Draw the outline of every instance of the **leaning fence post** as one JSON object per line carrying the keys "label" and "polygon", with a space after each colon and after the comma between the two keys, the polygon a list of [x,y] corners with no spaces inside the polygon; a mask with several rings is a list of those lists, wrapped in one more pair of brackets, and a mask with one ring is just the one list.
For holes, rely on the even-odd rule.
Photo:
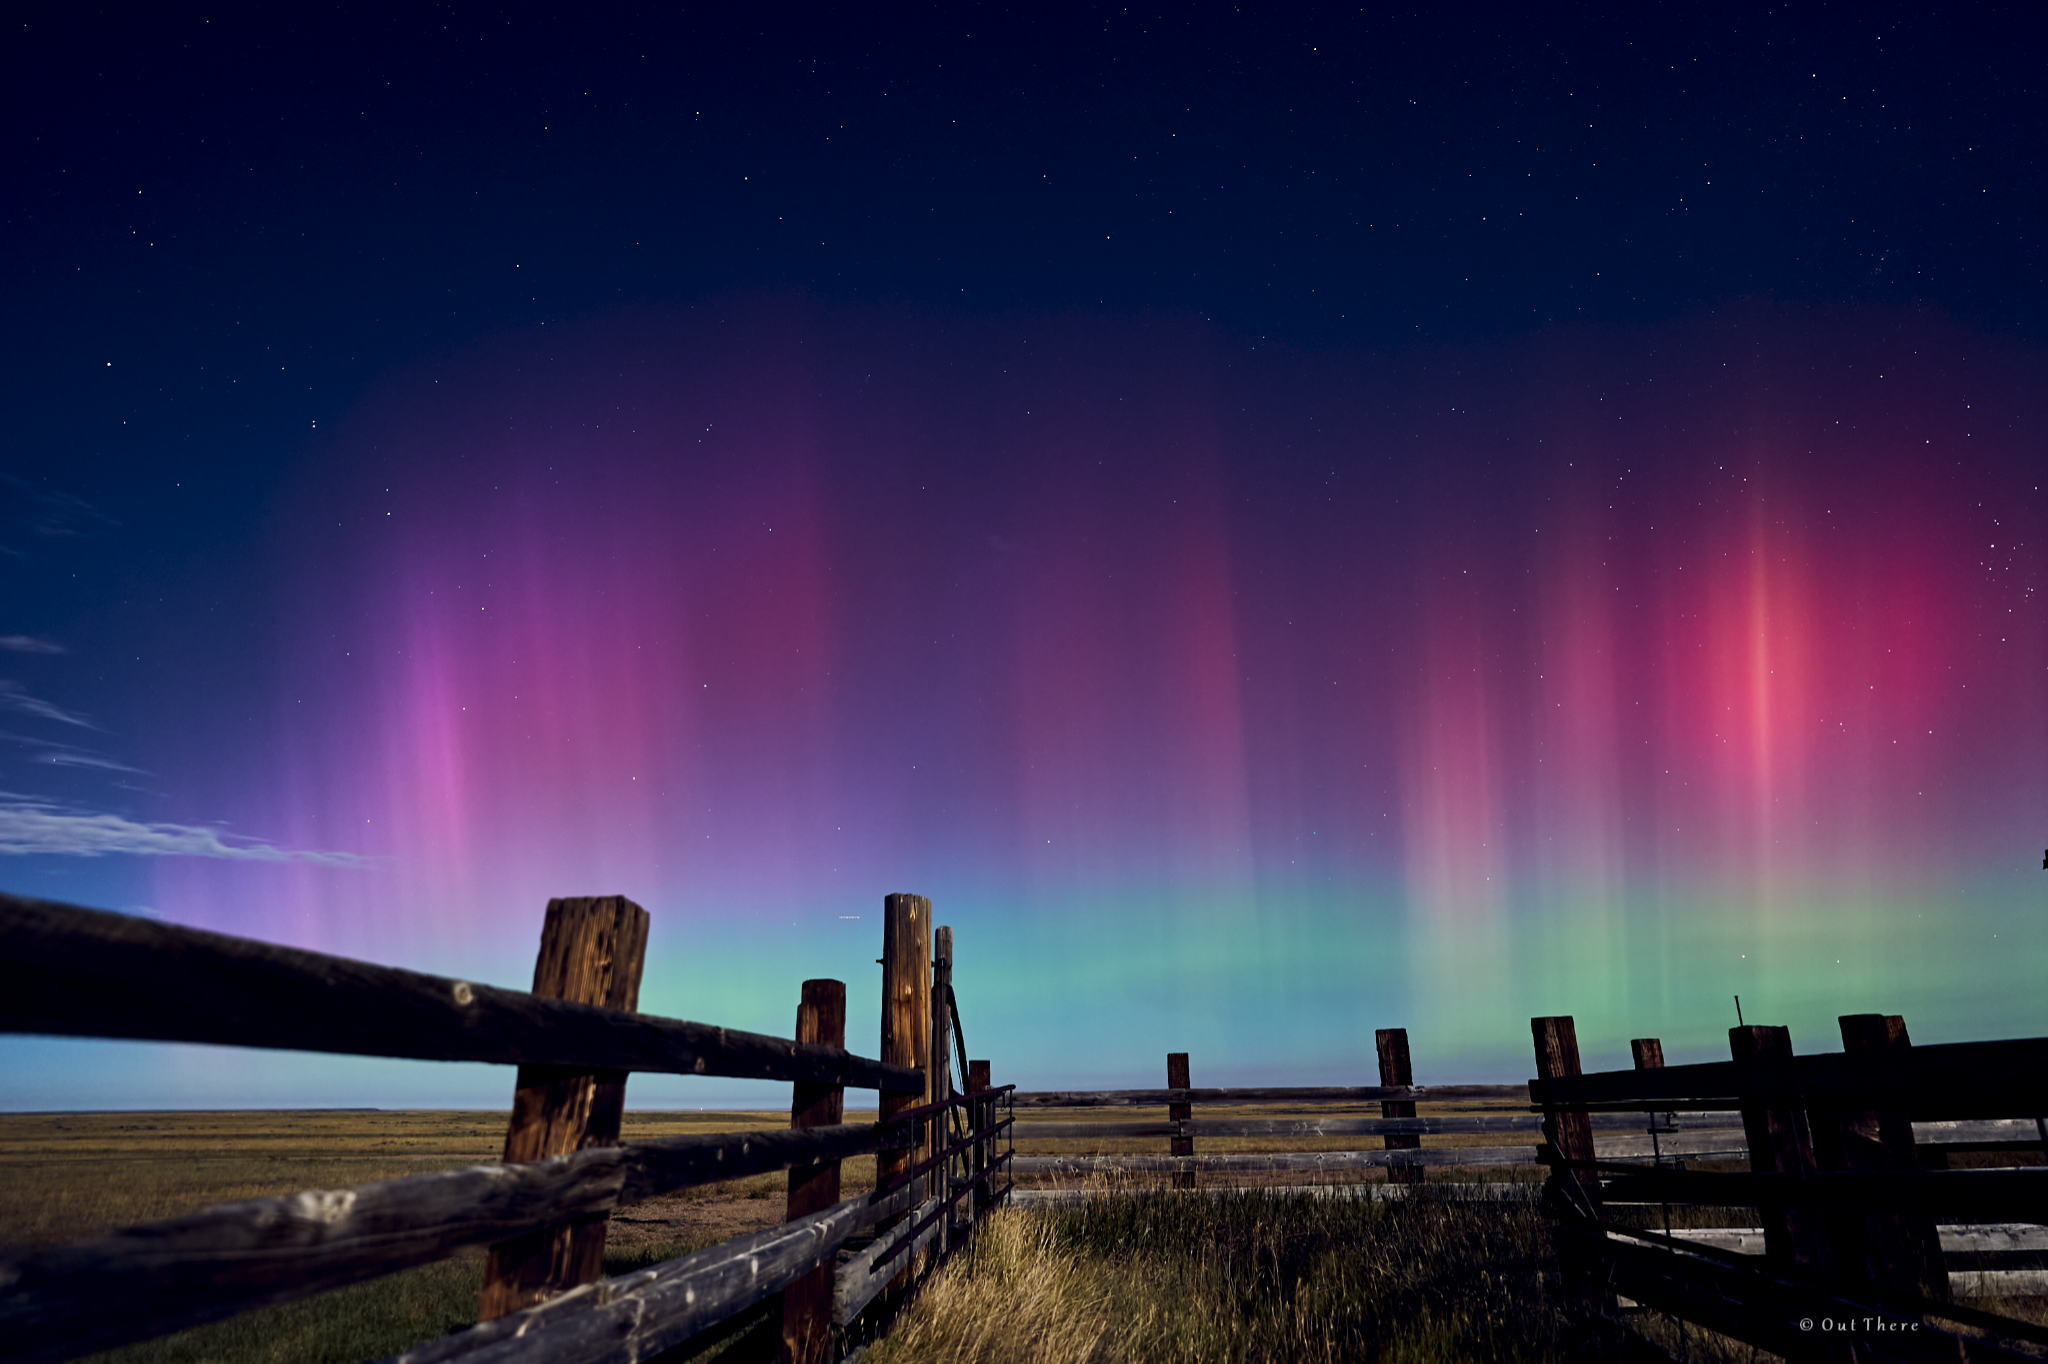
{"label": "leaning fence post", "polygon": [[1660,1038],[1637,1038],[1630,1041],[1633,1062],[1635,1070],[1662,1069],[1665,1065]]}
{"label": "leaning fence post", "polygon": [[[624,896],[553,898],[547,907],[532,994],[636,1012],[649,924],[647,912]],[[626,1072],[576,1070],[560,1067],[521,1065],[503,1155],[505,1164],[528,1161],[619,1143]],[[490,1247],[478,1319],[494,1319],[601,1276],[606,1230],[604,1216],[525,1234]]]}
{"label": "leaning fence post", "polygon": [[[1788,1027],[1750,1025],[1729,1029],[1732,1058],[1749,1066],[1744,1082],[1742,1112],[1752,1171],[1777,1173],[1795,1178],[1816,1168],[1810,1130],[1795,1091],[1797,1087]],[[1793,1265],[1826,1271],[1832,1267],[1823,1229],[1813,1207],[1790,1203],[1762,1208],[1767,1262],[1779,1266]]]}
{"label": "leaning fence post", "polygon": [[[922,1105],[931,1097],[927,1050],[930,1043],[930,899],[915,894],[890,894],[885,898],[881,1059],[886,1063],[918,1069],[926,1074],[923,1093],[881,1093],[878,1116],[885,1122],[897,1112]],[[878,1156],[877,1183],[879,1188],[918,1164],[925,1154],[926,1137],[922,1136],[910,1149],[883,1152]],[[892,1281],[892,1287],[908,1282],[911,1256],[902,1256],[904,1268]],[[903,1221],[906,1213],[884,1221],[877,1229],[878,1233]]]}
{"label": "leaning fence post", "polygon": [[[1380,1082],[1382,1086],[1412,1086],[1414,1082],[1407,1036],[1405,1028],[1377,1029],[1375,1036]],[[1423,1183],[1425,1171],[1420,1164],[1392,1164],[1387,1167],[1387,1182],[1391,1184]],[[1416,1117],[1416,1104],[1412,1101],[1382,1101],[1382,1117],[1388,1119]],[[1419,1135],[1391,1134],[1383,1136],[1384,1147],[1387,1151],[1420,1149],[1421,1139]]]}
{"label": "leaning fence post", "polygon": [[[949,1022],[949,995],[951,984],[953,937],[950,925],[935,929],[932,984],[930,996],[930,1040],[928,1088],[931,1102],[944,1101],[951,1097]],[[951,1110],[942,1110],[930,1118],[930,1156],[935,1156],[949,1145]],[[937,1198],[950,1198],[953,1160],[942,1161],[931,1174],[931,1186]],[[937,1244],[932,1257],[935,1262],[949,1254],[952,1218],[950,1209],[940,1218]]]}
{"label": "leaning fence post", "polygon": [[[1176,1135],[1170,1138],[1170,1155],[1174,1157],[1193,1157],[1193,1140],[1186,1126],[1191,1118],[1191,1104],[1183,1102],[1169,1104],[1168,1119],[1176,1124]],[[1167,1057],[1167,1088],[1183,1090],[1191,1088],[1189,1053],[1169,1053]],[[1175,1169],[1173,1187],[1181,1189],[1191,1189],[1197,1186],[1195,1173],[1191,1162],[1187,1167]]]}
{"label": "leaning fence post", "polygon": [[[784,1289],[782,1335],[785,1360],[790,1364],[823,1364],[830,1358],[833,1301],[837,1256],[829,1254],[820,1264]],[[845,1048],[846,989],[843,981],[816,979],[803,982],[794,1041]],[[789,1171],[785,1221],[789,1222],[826,1209],[839,1202],[841,1162],[837,1159],[813,1165],[794,1167]],[[799,1081],[792,1086],[791,1129],[831,1126],[843,1121],[843,1087]]]}

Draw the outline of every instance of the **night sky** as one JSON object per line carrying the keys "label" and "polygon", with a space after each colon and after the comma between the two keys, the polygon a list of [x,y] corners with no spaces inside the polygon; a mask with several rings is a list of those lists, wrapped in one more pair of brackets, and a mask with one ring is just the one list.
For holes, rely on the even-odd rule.
{"label": "night sky", "polygon": [[[1589,1069],[1624,1066],[1629,1036],[1661,1036],[1673,1062],[1723,1058],[1734,1017],[1790,1025],[1798,1050],[1837,1049],[1836,1014],[1902,1012],[1918,1042],[2048,1033],[2048,618],[2048,181],[2037,38],[2017,11],[1869,7],[1532,14],[940,7],[879,13],[486,11],[54,12],[17,20],[5,46],[5,432],[0,469],[0,888],[523,988],[549,896],[627,893],[654,916],[644,1008],[787,1035],[805,976],[848,981],[852,1046],[875,1053],[882,895],[920,891],[953,927],[968,1047],[1023,1084],[1163,1084],[1163,1052],[1189,1050],[1196,1083],[1373,1084],[1372,1028],[1407,1026],[1421,1081],[1526,1078],[1531,1014],[1574,1013]],[[0,1107],[505,1104],[502,1070],[16,1038],[0,1043]],[[641,1077],[639,1103],[776,1100],[730,1082]]]}

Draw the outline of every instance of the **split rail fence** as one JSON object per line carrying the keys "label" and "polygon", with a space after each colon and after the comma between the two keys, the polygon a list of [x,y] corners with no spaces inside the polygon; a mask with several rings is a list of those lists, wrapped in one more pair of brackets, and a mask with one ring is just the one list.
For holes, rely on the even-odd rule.
{"label": "split rail fence", "polygon": [[[1869,1013],[1839,1019],[1845,1052],[1796,1056],[1784,1027],[1731,1028],[1729,1062],[1664,1067],[1656,1039],[1637,1040],[1634,1070],[1581,1075],[1573,1020],[1568,1015],[1531,1020],[1539,1076],[1529,1087],[1555,1154],[1546,1197],[1557,1224],[1566,1291],[1593,1310],[1612,1310],[1617,1296],[1791,1359],[1999,1360],[2040,1358],[2005,1342],[2048,1344],[2048,1328],[1956,1303],[1955,1296],[1991,1296],[2000,1286],[1950,1273],[1948,1256],[2048,1247],[2048,1166],[1951,1168],[1953,1154],[1988,1153],[1993,1161],[2048,1149],[2048,1038],[1912,1047],[1902,1018]],[[1629,1114],[1659,1132],[1685,1114],[1738,1113],[1748,1171],[1690,1170],[1686,1136],[1661,1140],[1649,1166],[1609,1160],[1593,1136],[1594,1123]],[[1671,1208],[1756,1209],[1762,1227],[1730,1237],[1671,1228]],[[1612,1216],[1620,1204],[1663,1210],[1658,1230]],[[2005,1291],[2048,1293],[2037,1270]]]}
{"label": "split rail fence", "polygon": [[[503,1164],[219,1206],[65,1245],[0,1255],[0,1340],[8,1357],[37,1364],[68,1359],[481,1248],[489,1249],[478,1325],[397,1355],[393,1364],[622,1364],[729,1340],[728,1358],[783,1356],[817,1364],[885,1327],[943,1261],[971,1244],[975,1225],[1008,1194],[1001,1099],[985,1061],[967,1060],[951,978],[951,929],[932,931],[929,899],[897,894],[885,899],[881,1059],[845,1050],[845,985],[824,979],[804,982],[793,1039],[637,1013],[649,915],[623,896],[550,901],[530,994],[57,903],[0,895],[0,1032],[191,1042],[518,1066]],[[670,1191],[787,1169],[789,1188],[784,1224],[614,1279],[601,1278],[606,1224],[613,1209]],[[783,1081],[793,1085],[790,1128],[620,1143],[625,1078],[635,1071]],[[873,1193],[841,1199],[840,1161],[872,1152],[879,1162]],[[879,1091],[879,1122],[844,1123],[844,1089]],[[959,1055],[966,1092],[953,1087],[948,1046]]]}
{"label": "split rail fence", "polygon": [[[1544,1195],[1558,1215],[1571,1293],[1592,1308],[1612,1310],[1616,1294],[1792,1357],[1842,1357],[1848,1322],[1861,1321],[1857,1358],[2008,1358],[1997,1345],[1938,1331],[1930,1319],[2048,1344],[2041,1328],[1955,1304],[1953,1298],[2048,1297],[2048,1168],[1949,1169],[1950,1164],[2048,1152],[2048,1039],[1908,1049],[1903,1021],[1869,1014],[1841,1020],[1847,1053],[1791,1059],[1784,1029],[1733,1029],[1736,1062],[1666,1068],[1658,1039],[1634,1040],[1635,1070],[1582,1077],[1570,1018],[1533,1020],[1538,1078],[1525,1085],[1414,1085],[1405,1029],[1378,1031],[1379,1087],[1192,1088],[1187,1053],[1168,1054],[1166,1089],[1015,1092],[1015,1175],[1053,1188],[1019,1187],[1020,1201],[1091,1196],[1109,1181],[1169,1180],[1180,1189],[1300,1175],[1326,1184],[1385,1176],[1385,1183],[1359,1191],[1379,1197],[1459,1167],[1525,1167],[1525,1189],[1548,1166]],[[1604,1216],[1605,1207],[1627,1203],[1763,1210],[1756,1226],[1647,1229]],[[1203,1151],[1208,1140],[1292,1146],[1342,1136],[1379,1137],[1377,1149]],[[1379,1116],[1209,1117],[1213,1109],[1373,1106]],[[1120,1143],[1163,1139],[1163,1152],[1048,1153],[1048,1147]],[[1164,1106],[1167,1120],[1086,1120],[1081,1110]],[[1912,1347],[1894,1349],[1890,1334],[1912,1335]],[[1984,1268],[2020,1259],[2035,1268]]]}
{"label": "split rail fence", "polygon": [[[1528,1166],[1532,1180],[1542,1162],[1543,1115],[1529,1111],[1528,1085],[1415,1085],[1407,1030],[1390,1027],[1376,1031],[1379,1086],[1192,1088],[1188,1053],[1167,1055],[1167,1089],[1151,1090],[1017,1092],[1011,1099],[1026,1114],[1012,1132],[1034,1150],[1047,1141],[1100,1143],[1164,1137],[1168,1149],[1157,1154],[1020,1154],[1012,1164],[1015,1174],[1053,1180],[1169,1176],[1176,1187],[1288,1173],[1323,1180],[1357,1180],[1383,1171],[1388,1185],[1419,1184],[1431,1168]],[[1639,1116],[1620,1114],[1592,1118],[1599,1155],[1619,1159],[1651,1155],[1657,1141]],[[1742,1153],[1741,1135],[1723,1130],[1739,1122],[1739,1114],[1689,1114],[1687,1149]],[[1211,1138],[1240,1143],[1265,1138],[1291,1145],[1335,1137],[1378,1137],[1381,1145],[1370,1149],[1209,1151],[1196,1148]],[[1042,1120],[1038,1113],[1105,1107],[1165,1107],[1167,1118],[1127,1122]],[[1210,1117],[1210,1110],[1250,1107],[1367,1108],[1379,1107],[1377,1116]],[[1424,1141],[1458,1138],[1456,1145],[1424,1145]],[[1500,1139],[1494,1144],[1471,1144],[1486,1136]],[[1417,1104],[1428,1104],[1432,1111],[1418,1116]]]}

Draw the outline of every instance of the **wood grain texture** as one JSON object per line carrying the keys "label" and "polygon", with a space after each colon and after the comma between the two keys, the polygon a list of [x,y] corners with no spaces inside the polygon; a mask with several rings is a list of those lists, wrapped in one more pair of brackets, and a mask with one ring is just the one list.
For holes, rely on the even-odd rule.
{"label": "wood grain texture", "polygon": [[584,1286],[552,1300],[393,1356],[386,1364],[445,1364],[456,1359],[486,1364],[638,1364],[649,1361],[788,1287],[798,1276],[831,1259],[848,1235],[874,1220],[876,1200],[857,1198],[794,1222],[735,1239],[629,1276]]}
{"label": "wood grain texture", "polygon": [[[1536,1064],[1540,1079],[1576,1078],[1581,1072],[1574,1022],[1571,1016],[1532,1017],[1531,1024]],[[1565,1161],[1591,1161],[1597,1156],[1588,1115],[1582,1110],[1566,1105],[1547,1106],[1544,1116],[1544,1134],[1553,1151]],[[1589,1172],[1560,1167],[1552,1173],[1553,1187],[1574,1186],[1572,1193],[1573,1204],[1599,1211],[1599,1181]]]}
{"label": "wood grain texture", "polygon": [[[828,1258],[792,1282],[783,1293],[782,1336],[784,1357],[791,1364],[824,1364],[830,1355],[834,1266]],[[843,981],[819,979],[803,982],[796,1026],[797,1041],[844,1047],[847,992]],[[840,1162],[836,1160],[790,1168],[784,1222],[794,1222],[829,1208],[840,1202]],[[843,1117],[843,1090],[837,1087],[798,1084],[792,1088],[791,1129],[799,1131],[840,1125]]]}
{"label": "wood grain texture", "polygon": [[1734,1161],[1748,1159],[1747,1137],[1740,1128],[1662,1133],[1653,1141],[1649,1135],[1612,1136],[1595,1136],[1595,1147],[1597,1159],[1620,1161],[1678,1157],[1711,1158]]}
{"label": "wood grain texture", "polygon": [[915,1138],[904,1125],[846,1124],[800,1130],[775,1130],[662,1138],[620,1147],[627,1176],[620,1202],[633,1202],[687,1187],[785,1170],[792,1167],[871,1153],[906,1150]]}
{"label": "wood grain texture", "polygon": [[[917,1094],[884,1094],[879,1102],[882,1121],[937,1098],[929,1091],[931,905],[927,897],[900,893],[885,897],[881,1037],[882,1058],[886,1063],[918,1071],[923,1086]],[[886,1153],[878,1160],[877,1182],[884,1187],[930,1156],[928,1130],[915,1150]],[[928,1181],[920,1176],[912,1184],[921,1199]],[[898,1281],[907,1281],[908,1265],[898,1271]]]}
{"label": "wood grain texture", "polygon": [[[838,1268],[833,1291],[832,1316],[835,1325],[848,1325],[902,1273],[901,1265],[935,1243],[944,1219],[934,1219],[920,1227],[920,1223],[937,1207],[934,1199],[907,1207],[904,1215],[893,1229],[880,1236]],[[877,1268],[877,1262],[909,1237],[911,1248]]]}
{"label": "wood grain texture", "polygon": [[[531,994],[629,1013],[636,1013],[649,927],[648,913],[624,896],[553,898],[546,909]],[[502,1160],[510,1164],[618,1144],[627,1073],[616,1070],[577,1070],[529,1065],[520,1067]],[[603,1213],[539,1229],[493,1246],[487,1258],[479,1309],[480,1319],[491,1320],[600,1277],[607,1226]]]}
{"label": "wood grain texture", "polygon": [[[1570,1162],[1590,1162],[1598,1157],[1588,1115],[1582,1107],[1551,1102],[1544,1105],[1544,1128],[1550,1172],[1545,1184],[1545,1202],[1569,1224],[1574,1220],[1601,1216],[1601,1181],[1593,1170]],[[1540,1080],[1575,1077],[1582,1071],[1572,1016],[1541,1016],[1530,1019],[1535,1063]],[[1572,1238],[1559,1237],[1558,1262],[1562,1293],[1581,1310],[1607,1316],[1614,1308],[1613,1292]]]}
{"label": "wood grain texture", "polygon": [[1662,1069],[1665,1064],[1660,1038],[1637,1038],[1630,1041],[1633,1068],[1639,1071],[1644,1070]]}
{"label": "wood grain texture", "polygon": [[707,1024],[632,1014],[97,910],[0,894],[0,1031],[187,1042],[434,1060],[546,1065],[843,1084],[847,1087],[922,1092],[923,1075],[844,1052]]}

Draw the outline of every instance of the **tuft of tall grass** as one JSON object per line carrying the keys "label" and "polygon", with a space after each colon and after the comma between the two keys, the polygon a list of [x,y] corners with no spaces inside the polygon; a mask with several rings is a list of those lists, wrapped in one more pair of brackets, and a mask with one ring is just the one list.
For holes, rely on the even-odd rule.
{"label": "tuft of tall grass", "polygon": [[1547,1220],[1531,1200],[1461,1200],[1424,1189],[1399,1203],[1257,1191],[1215,1198],[1165,1192],[1104,1199],[1073,1207],[1002,1210],[981,1227],[972,1253],[941,1274],[891,1333],[865,1357],[872,1364],[1184,1364],[1187,1360],[1215,1364],[1500,1361],[1587,1364],[1667,1358],[1623,1326],[1566,1316],[1545,1286],[1545,1268],[1553,1263]]}

